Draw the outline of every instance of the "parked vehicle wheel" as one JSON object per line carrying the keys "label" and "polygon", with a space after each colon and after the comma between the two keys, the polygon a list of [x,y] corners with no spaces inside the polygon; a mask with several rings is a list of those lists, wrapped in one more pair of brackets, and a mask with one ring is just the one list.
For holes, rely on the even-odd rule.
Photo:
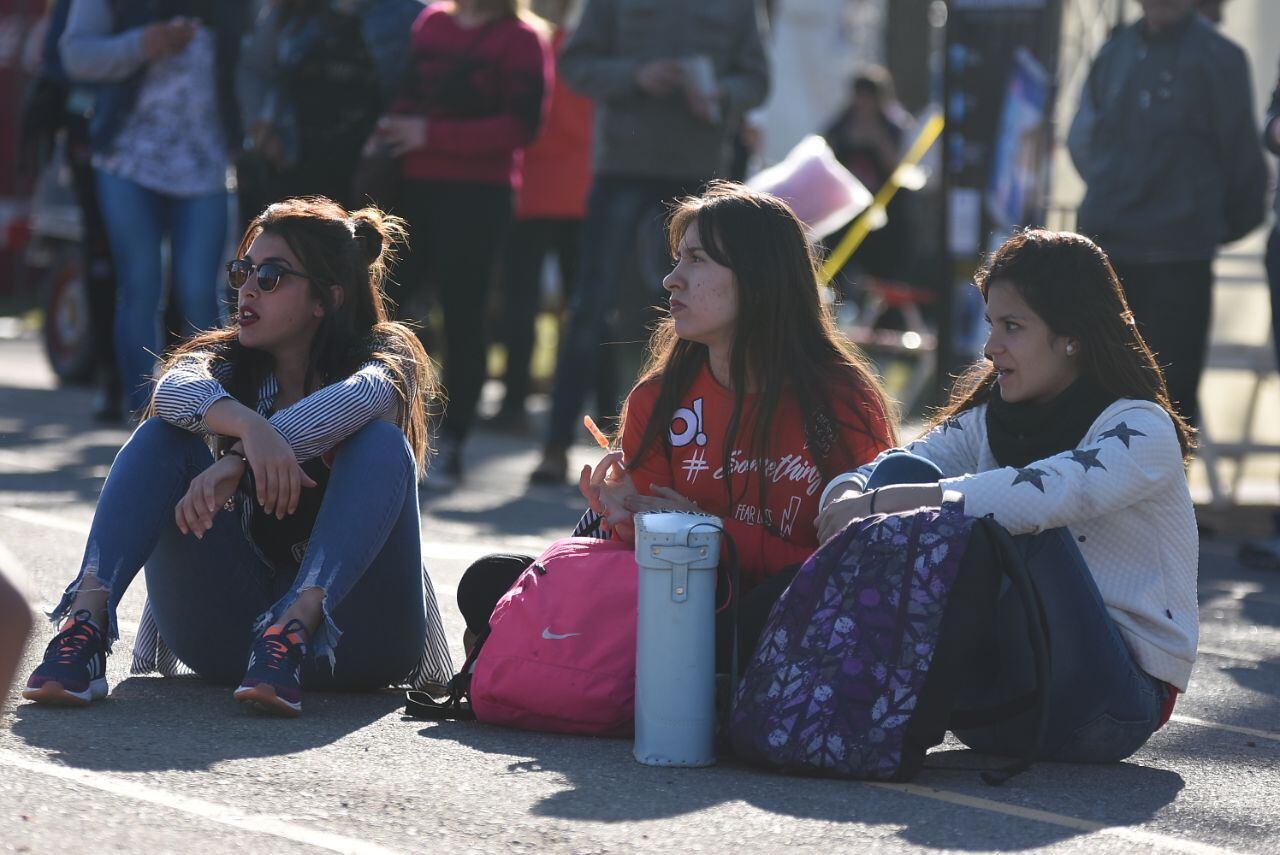
{"label": "parked vehicle wheel", "polygon": [[57,252],[44,281],[45,307],[43,334],[46,354],[53,370],[61,382],[79,384],[92,382],[94,372],[88,293],[79,254],[75,247],[69,246]]}

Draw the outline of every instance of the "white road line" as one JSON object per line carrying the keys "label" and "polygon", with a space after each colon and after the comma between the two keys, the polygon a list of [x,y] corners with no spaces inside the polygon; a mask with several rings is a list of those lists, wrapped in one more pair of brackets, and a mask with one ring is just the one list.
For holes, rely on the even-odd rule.
{"label": "white road line", "polygon": [[1100,834],[1154,847],[1162,851],[1174,851],[1198,855],[1237,855],[1241,850],[1233,850],[1136,828],[1106,825],[1101,823],[1046,811],[921,785],[867,782],[871,786],[956,805],[988,811],[1022,819],[1094,834]]}
{"label": "white road line", "polygon": [[47,465],[28,462],[24,455],[16,452],[6,451],[0,451],[0,465],[31,472],[48,473],[56,471],[50,469]]}
{"label": "white road line", "polygon": [[0,515],[14,520],[78,534],[82,536],[87,536],[89,529],[88,523],[81,523],[51,514],[18,507],[0,508]]}
{"label": "white road line", "polygon": [[396,855],[396,851],[365,841],[305,826],[270,815],[248,813],[235,808],[169,792],[119,777],[28,758],[7,750],[0,750],[0,765],[68,781],[115,795],[152,804],[205,819],[218,824],[258,834],[265,834],[333,852],[361,855]]}
{"label": "white road line", "polygon": [[1209,721],[1179,714],[1171,715],[1171,721],[1186,724],[1202,727],[1221,730],[1262,739],[1280,742],[1280,732],[1255,729]]}
{"label": "white road line", "polygon": [[1197,653],[1224,659],[1259,664],[1265,663],[1274,660],[1280,660],[1280,654],[1273,656],[1268,656],[1204,645],[1199,645]]}

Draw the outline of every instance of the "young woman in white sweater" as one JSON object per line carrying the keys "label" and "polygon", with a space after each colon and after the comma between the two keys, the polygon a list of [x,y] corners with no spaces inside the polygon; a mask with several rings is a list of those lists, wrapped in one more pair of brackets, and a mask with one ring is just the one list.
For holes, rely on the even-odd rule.
{"label": "young woman in white sweater", "polygon": [[[1186,690],[1196,653],[1198,536],[1184,466],[1192,450],[1192,431],[1171,407],[1161,372],[1134,323],[1116,275],[1101,249],[1077,234],[1029,230],[1009,239],[988,261],[975,280],[985,300],[991,331],[982,362],[957,384],[952,400],[923,437],[831,482],[820,501],[819,538],[823,542],[854,518],[939,505],[945,490],[962,493],[967,515],[992,517],[1014,535],[1043,599],[1051,642],[1050,719],[1043,758],[1099,762],[1118,761],[1132,754],[1168,719],[1176,694]],[[1024,693],[1035,677],[1012,595],[997,621],[997,641],[965,692],[961,706],[987,707]],[[1032,733],[1030,713],[998,726],[958,734],[969,746],[994,753],[1020,753]]]}

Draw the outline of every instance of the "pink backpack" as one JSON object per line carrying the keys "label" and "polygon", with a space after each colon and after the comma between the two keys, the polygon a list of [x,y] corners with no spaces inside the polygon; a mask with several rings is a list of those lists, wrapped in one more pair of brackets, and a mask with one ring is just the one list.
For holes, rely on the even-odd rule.
{"label": "pink backpack", "polygon": [[480,638],[467,664],[449,687],[450,700],[441,703],[412,691],[407,712],[420,718],[469,718],[460,700],[467,695],[476,720],[530,730],[613,736],[628,736],[633,729],[638,571],[630,544],[588,537],[571,537],[554,542],[528,567],[495,606],[487,633]]}

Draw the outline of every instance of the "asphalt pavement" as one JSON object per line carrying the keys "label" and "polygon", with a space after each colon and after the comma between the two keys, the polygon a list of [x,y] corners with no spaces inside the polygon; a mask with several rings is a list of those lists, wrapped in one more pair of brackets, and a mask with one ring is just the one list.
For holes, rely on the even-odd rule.
{"label": "asphalt pavement", "polygon": [[[244,713],[227,690],[190,679],[129,676],[127,655],[143,605],[141,576],[120,609],[122,641],[108,664],[111,697],[83,710],[45,709],[10,696],[0,717],[0,852],[124,851],[225,853],[364,852],[876,852],[1280,852],[1280,574],[1246,569],[1233,560],[1238,543],[1229,527],[1201,542],[1201,658],[1173,720],[1128,762],[1104,767],[1041,763],[1003,787],[988,787],[964,767],[990,762],[950,741],[930,756],[930,767],[911,785],[882,785],[778,776],[726,760],[711,769],[653,769],[632,760],[630,741],[523,733],[472,723],[428,723],[404,718],[399,693],[305,694],[305,715],[299,720],[268,719]],[[19,575],[33,603],[47,609],[76,570],[103,476],[127,432],[93,424],[85,390],[56,388],[34,339],[0,340],[0,566]],[[460,663],[462,622],[452,599],[457,581],[472,559],[499,549],[537,549],[571,529],[581,505],[574,489],[525,485],[537,453],[532,440],[481,431],[469,449],[466,487],[449,494],[423,494],[423,548],[442,600],[455,657]],[[37,662],[50,632],[42,626],[27,651],[19,682]],[[574,457],[594,459],[585,445]]]}

